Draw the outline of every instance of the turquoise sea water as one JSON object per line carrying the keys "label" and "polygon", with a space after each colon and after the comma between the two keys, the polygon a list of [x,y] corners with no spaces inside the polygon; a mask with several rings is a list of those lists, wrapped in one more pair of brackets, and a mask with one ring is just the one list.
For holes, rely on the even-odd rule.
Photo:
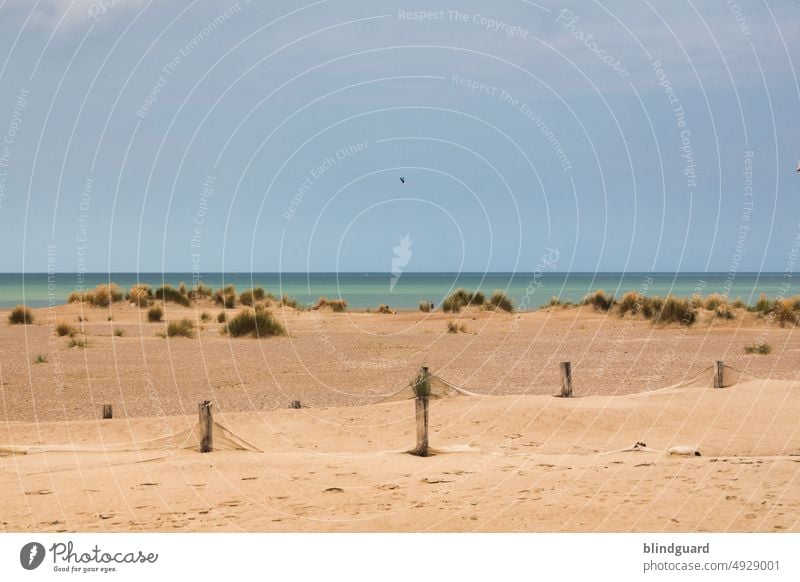
{"label": "turquoise sea water", "polygon": [[[761,292],[771,297],[795,295],[800,287],[781,273],[738,273],[733,276],[723,273],[535,273],[402,273],[392,287],[392,275],[385,273],[283,273],[217,273],[203,274],[201,281],[214,288],[233,283],[239,292],[251,286],[260,286],[277,295],[285,293],[304,303],[314,303],[319,296],[346,299],[352,309],[374,308],[383,303],[399,309],[416,309],[420,300],[430,300],[438,305],[445,296],[458,287],[482,291],[489,296],[494,289],[503,289],[520,309],[535,309],[557,295],[563,301],[578,301],[588,292],[601,288],[618,296],[629,290],[638,290],[651,296],[672,294],[687,297],[698,292],[702,294],[719,293],[753,303]],[[126,289],[138,282],[149,284],[155,288],[166,283],[176,286],[182,281],[191,287],[193,280],[191,273],[89,273],[81,276],[75,273],[29,274],[0,274],[0,307],[9,307],[23,303],[35,308],[65,302],[68,295],[82,284],[85,289],[111,281]]]}

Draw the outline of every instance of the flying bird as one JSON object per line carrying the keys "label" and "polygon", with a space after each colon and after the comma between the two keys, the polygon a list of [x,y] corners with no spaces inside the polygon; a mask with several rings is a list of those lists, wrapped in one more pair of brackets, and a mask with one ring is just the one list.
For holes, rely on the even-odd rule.
{"label": "flying bird", "polygon": [[800,172],[800,161],[799,161],[797,166],[797,170],[795,171]]}
{"label": "flying bird", "polygon": [[[405,177],[400,177],[400,182],[404,184],[406,180],[405,181]],[[798,165],[798,171],[800,171],[800,162]]]}

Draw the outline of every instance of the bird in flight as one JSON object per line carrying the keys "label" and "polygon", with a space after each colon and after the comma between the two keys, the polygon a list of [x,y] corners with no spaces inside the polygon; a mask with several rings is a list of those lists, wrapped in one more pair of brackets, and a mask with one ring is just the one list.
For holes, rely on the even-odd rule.
{"label": "bird in flight", "polygon": [[799,161],[797,166],[797,170],[795,171],[800,172],[800,161]]}
{"label": "bird in flight", "polygon": [[[406,180],[405,181],[405,177],[400,177],[400,182],[404,184]],[[800,162],[798,165],[798,171],[800,171]]]}

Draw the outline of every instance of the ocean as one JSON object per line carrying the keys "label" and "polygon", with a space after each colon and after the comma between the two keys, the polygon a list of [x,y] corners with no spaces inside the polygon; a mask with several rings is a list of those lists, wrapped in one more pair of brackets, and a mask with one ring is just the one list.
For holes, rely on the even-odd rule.
{"label": "ocean", "polygon": [[[792,295],[791,278],[779,273],[683,273],[561,273],[536,271],[529,273],[403,273],[395,278],[389,273],[212,273],[202,275],[201,282],[215,288],[231,284],[240,292],[252,286],[260,286],[276,295],[288,294],[303,304],[312,304],[321,296],[346,299],[350,307],[356,309],[374,308],[383,303],[395,309],[417,309],[420,300],[429,300],[438,305],[444,297],[459,287],[483,291],[488,297],[496,288],[505,291],[520,311],[536,309],[555,296],[564,301],[578,301],[591,291],[602,289],[619,297],[626,291],[635,290],[650,296],[671,294],[683,297],[699,294],[721,293],[732,299],[739,298],[752,305],[762,292],[771,298]],[[31,307],[40,307],[65,302],[69,293],[79,288],[90,289],[101,283],[115,282],[125,290],[137,283],[146,283],[155,288],[166,283],[176,286],[181,282],[192,285],[192,273],[84,273],[60,273],[49,275],[45,273],[0,273],[0,307],[10,307],[24,303]]]}

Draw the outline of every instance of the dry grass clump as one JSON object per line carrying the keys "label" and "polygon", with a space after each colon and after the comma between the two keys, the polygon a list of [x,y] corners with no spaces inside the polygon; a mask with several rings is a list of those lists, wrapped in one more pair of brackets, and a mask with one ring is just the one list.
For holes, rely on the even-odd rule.
{"label": "dry grass clump", "polygon": [[211,317],[209,313],[205,311],[203,311],[200,315],[200,320],[204,322],[205,322],[209,321]]}
{"label": "dry grass clump", "polygon": [[18,305],[8,314],[8,320],[11,325],[18,325],[20,324],[24,325],[33,323],[34,317],[30,309],[23,305]]}
{"label": "dry grass clump", "polygon": [[175,289],[168,284],[158,288],[153,294],[156,299],[159,299],[165,302],[173,302],[183,306],[190,306],[191,302],[186,289],[185,284],[181,283],[181,288]]}
{"label": "dry grass clump", "polygon": [[655,308],[657,300],[660,305],[655,309],[652,318],[653,324],[658,324],[679,323],[683,325],[690,325],[694,323],[698,314],[689,300],[677,297],[669,294],[662,302],[657,298],[653,298],[653,304]]}
{"label": "dry grass clump", "polygon": [[420,301],[419,304],[419,311],[426,313],[428,313],[432,311],[433,307],[433,302],[429,301],[425,300],[427,301]]}
{"label": "dry grass clump", "polygon": [[88,342],[85,338],[81,338],[73,337],[68,344],[67,344],[69,348],[79,348],[84,349],[88,347]]}
{"label": "dry grass clump", "polygon": [[148,307],[152,302],[153,293],[149,285],[140,283],[131,287],[127,294],[127,300],[141,308]]}
{"label": "dry grass clump", "polygon": [[198,301],[202,299],[208,299],[212,297],[213,291],[211,287],[203,284],[204,283],[198,283],[194,285],[189,293],[190,298],[194,301]]}
{"label": "dry grass clump", "polygon": [[776,301],[773,308],[774,310],[775,317],[782,326],[789,324],[794,325],[800,325],[800,296],[795,296],[790,298],[780,299]]}
{"label": "dry grass clump", "polygon": [[514,311],[513,305],[510,299],[504,291],[498,289],[493,292],[491,297],[486,305],[487,308],[494,310],[502,310],[510,313]]}
{"label": "dry grass clump", "polygon": [[38,354],[33,362],[37,364],[47,363],[47,359],[46,355],[42,354]]}
{"label": "dry grass clump", "polygon": [[768,315],[772,311],[775,306],[775,303],[770,301],[766,295],[767,294],[762,293],[758,300],[752,308],[747,308],[751,311],[759,313],[763,315]]}
{"label": "dry grass clump", "polygon": [[74,327],[67,322],[63,321],[59,321],[55,328],[56,334],[60,337],[68,336],[73,337],[77,332]]}
{"label": "dry grass clump", "polygon": [[314,310],[317,310],[329,307],[335,312],[345,312],[347,309],[347,304],[346,300],[342,299],[331,300],[323,296],[318,299],[317,302],[313,307]]}
{"label": "dry grass clump", "polygon": [[396,314],[396,311],[392,310],[389,305],[385,304],[381,304],[376,310],[376,313],[383,314]]}
{"label": "dry grass clump", "polygon": [[116,283],[97,285],[92,291],[86,292],[80,292],[76,291],[69,294],[67,300],[68,303],[87,303],[96,307],[108,307],[111,303],[123,301],[124,295]]}
{"label": "dry grass clump", "polygon": [[236,294],[235,285],[230,284],[223,288],[217,289],[214,293],[214,299],[216,304],[223,306],[228,309],[231,309],[235,307],[236,299]]}
{"label": "dry grass clump", "polygon": [[262,301],[268,296],[265,291],[262,287],[255,287],[255,288],[246,290],[240,294],[239,299],[240,303],[247,306],[253,306],[257,302]]}
{"label": "dry grass clump", "polygon": [[167,335],[170,337],[175,337],[177,336],[191,338],[195,338],[195,326],[194,322],[185,318],[178,321],[170,322],[167,327]]}
{"label": "dry grass clump", "polygon": [[587,294],[584,298],[582,304],[585,305],[591,305],[595,310],[602,311],[609,311],[614,304],[614,297],[606,294],[604,290],[599,289],[594,292]]}
{"label": "dry grass clump", "polygon": [[162,308],[157,305],[153,305],[148,311],[147,316],[149,322],[158,322],[162,321],[163,315],[164,313]]}
{"label": "dry grass clump", "polygon": [[641,313],[648,319],[652,316],[652,312],[646,308],[651,306],[647,298],[643,295],[635,291],[629,291],[624,294],[618,303],[618,308],[620,316],[623,316],[630,312],[635,316]]}
{"label": "dry grass clump", "polygon": [[765,342],[759,343],[757,342],[750,345],[744,347],[745,353],[750,354],[755,354],[766,355],[771,352],[771,345]]}
{"label": "dry grass clump", "polygon": [[458,313],[465,307],[471,304],[475,293],[472,293],[463,288],[460,288],[455,291],[446,297],[442,303],[442,308],[445,313]]}
{"label": "dry grass clump", "polygon": [[706,310],[711,311],[716,311],[719,307],[723,305],[727,305],[727,300],[724,296],[717,293],[712,293],[705,299],[704,306]]}
{"label": "dry grass clump", "polygon": [[290,297],[286,294],[283,294],[280,301],[280,305],[285,307],[289,307],[295,309],[300,309],[299,302],[295,299]]}
{"label": "dry grass clump", "polygon": [[735,314],[733,308],[727,302],[723,302],[718,305],[714,311],[714,316],[723,319],[731,320],[735,318]]}
{"label": "dry grass clump", "polygon": [[460,332],[464,333],[468,332],[466,324],[459,324],[453,320],[449,320],[447,323],[447,332],[450,333],[456,334]]}
{"label": "dry grass clump", "polygon": [[738,297],[731,303],[731,307],[734,309],[747,309],[747,304],[740,298]]}
{"label": "dry grass clump", "polygon": [[233,337],[237,337],[248,336],[256,338],[261,338],[275,336],[282,336],[286,335],[286,330],[274,316],[264,308],[254,310],[246,309],[228,322],[223,329],[223,333],[226,333]]}
{"label": "dry grass clump", "polygon": [[227,320],[227,316],[225,312],[221,310],[218,314],[217,319],[218,323],[225,323]]}

